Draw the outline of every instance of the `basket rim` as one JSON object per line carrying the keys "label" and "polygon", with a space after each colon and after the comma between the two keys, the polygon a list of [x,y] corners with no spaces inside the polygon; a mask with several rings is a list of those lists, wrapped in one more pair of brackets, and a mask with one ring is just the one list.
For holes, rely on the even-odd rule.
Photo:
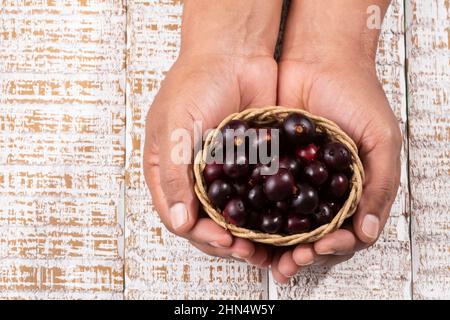
{"label": "basket rim", "polygon": [[[257,242],[279,246],[286,246],[301,243],[310,243],[318,240],[327,234],[332,232],[338,229],[346,219],[354,214],[361,197],[364,178],[364,169],[358,154],[358,150],[356,145],[350,137],[332,121],[320,116],[314,115],[303,109],[292,108],[288,108],[280,106],[270,106],[261,108],[250,108],[240,112],[231,114],[227,117],[214,129],[210,131],[206,137],[201,149],[194,158],[194,173],[195,181],[194,190],[206,213],[218,224],[229,231],[235,236],[248,239]],[[206,185],[202,174],[208,154],[208,149],[211,143],[213,142],[223,126],[232,120],[250,120],[255,121],[255,118],[262,119],[266,117],[271,117],[278,121],[292,113],[296,113],[301,114],[315,121],[317,128],[324,131],[336,141],[343,143],[349,150],[352,157],[351,166],[353,174],[350,180],[351,188],[349,195],[339,211],[330,223],[323,225],[308,232],[290,235],[274,234],[270,234],[233,225],[226,222],[221,212],[212,205],[207,195]]]}

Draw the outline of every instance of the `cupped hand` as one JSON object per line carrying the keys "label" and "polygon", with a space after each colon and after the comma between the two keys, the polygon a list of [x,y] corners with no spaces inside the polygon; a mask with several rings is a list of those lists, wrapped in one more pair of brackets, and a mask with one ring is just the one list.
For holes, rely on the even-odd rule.
{"label": "cupped hand", "polygon": [[[144,157],[144,170],[145,178],[151,192],[153,203],[164,225],[172,232],[187,239],[196,247],[206,253],[217,256],[232,256],[258,266],[267,266],[270,262],[270,253],[266,246],[254,244],[248,240],[235,238],[211,219],[198,216],[199,205],[193,189],[194,184],[192,172],[194,123],[201,124],[203,131],[215,127],[229,114],[251,107],[273,105],[276,100],[277,64],[271,56],[261,56],[235,57],[224,55],[186,55],[182,54],[168,73],[151,107],[147,117]],[[179,133],[185,133],[192,144],[188,148],[189,154],[184,154],[185,159],[177,159],[177,149],[181,146],[179,140],[175,139]]]}
{"label": "cupped hand", "polygon": [[399,185],[401,136],[396,118],[390,107],[376,73],[374,60],[368,56],[322,58],[309,60],[301,58],[291,57],[283,60],[279,63],[279,80],[278,103],[284,106],[301,108],[334,121],[356,142],[366,175],[361,201],[352,219],[352,224],[327,235],[313,244],[302,244],[275,255],[272,265],[272,271],[275,279],[283,284],[302,267],[314,264],[329,266],[348,260],[356,251],[372,245],[378,238],[386,222]]}

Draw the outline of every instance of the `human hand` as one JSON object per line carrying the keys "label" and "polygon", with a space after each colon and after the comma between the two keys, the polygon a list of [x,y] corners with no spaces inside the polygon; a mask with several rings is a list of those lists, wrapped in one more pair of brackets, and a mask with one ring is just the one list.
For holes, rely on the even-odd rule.
{"label": "human hand", "polygon": [[[347,0],[347,6],[340,0],[332,0],[325,3],[319,1],[294,0],[291,5],[279,69],[278,105],[301,108],[334,121],[351,136],[358,146],[366,175],[361,201],[355,214],[352,219],[352,224],[327,235],[313,244],[301,244],[293,248],[277,252],[272,262],[272,272],[275,279],[283,284],[303,266],[315,264],[329,266],[342,262],[352,257],[356,251],[372,245],[378,238],[387,219],[399,185],[401,136],[396,119],[390,107],[376,74],[375,65],[375,55],[379,30],[367,30],[364,15],[367,7],[366,1]],[[389,1],[378,1],[384,12],[388,5]]]}
{"label": "human hand", "polygon": [[256,1],[244,1],[229,0],[217,1],[196,1],[185,1],[182,32],[182,44],[179,58],[168,73],[149,111],[146,126],[146,139],[144,153],[144,170],[145,178],[151,192],[153,203],[164,225],[173,233],[188,239],[194,246],[206,253],[217,256],[231,256],[245,260],[254,265],[267,266],[271,259],[269,250],[264,245],[256,245],[248,240],[235,238],[211,219],[198,216],[198,202],[193,190],[192,162],[194,155],[189,153],[187,163],[181,164],[174,162],[172,155],[179,141],[172,141],[172,134],[181,128],[192,140],[194,133],[194,122],[200,121],[203,130],[215,127],[228,115],[248,107],[254,107],[276,104],[277,65],[273,58],[273,53],[278,31],[281,1],[270,1],[262,5]]}

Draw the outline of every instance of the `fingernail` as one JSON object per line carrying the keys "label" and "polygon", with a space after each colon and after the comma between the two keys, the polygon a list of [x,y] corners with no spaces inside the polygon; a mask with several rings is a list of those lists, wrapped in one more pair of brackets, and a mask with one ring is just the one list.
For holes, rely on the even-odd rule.
{"label": "fingernail", "polygon": [[363,233],[369,238],[374,240],[377,238],[379,231],[379,226],[380,222],[378,217],[372,214],[368,214],[364,217],[363,222],[361,228]]}
{"label": "fingernail", "polygon": [[188,217],[186,207],[183,203],[176,203],[169,209],[170,213],[171,221],[173,229],[177,230],[185,224],[187,223]]}
{"label": "fingernail", "polygon": [[317,251],[317,254],[322,255],[332,255],[336,253],[337,252],[333,249],[329,249],[327,250],[321,251]]}

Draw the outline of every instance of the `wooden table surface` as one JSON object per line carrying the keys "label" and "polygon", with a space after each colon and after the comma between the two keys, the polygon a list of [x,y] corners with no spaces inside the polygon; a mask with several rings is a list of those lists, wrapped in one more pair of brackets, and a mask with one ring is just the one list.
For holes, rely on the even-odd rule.
{"label": "wooden table surface", "polygon": [[242,263],[207,257],[165,230],[154,211],[142,174],[142,153],[146,112],[179,48],[181,0],[0,0],[0,298],[47,299],[165,299],[169,298],[330,299],[334,298],[417,299],[450,298],[450,2],[446,0],[393,0],[384,24],[377,61],[379,75],[403,133],[402,171],[401,186],[387,226],[377,244],[368,250],[359,253],[350,261],[331,269],[313,267],[305,269],[289,285],[277,286],[267,271],[261,271]]}

